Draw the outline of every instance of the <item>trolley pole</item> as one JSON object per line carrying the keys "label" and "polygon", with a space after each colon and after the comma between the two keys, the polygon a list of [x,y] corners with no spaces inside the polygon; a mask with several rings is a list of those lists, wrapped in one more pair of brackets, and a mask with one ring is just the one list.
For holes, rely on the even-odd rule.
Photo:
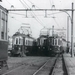
{"label": "trolley pole", "polygon": [[52,26],[52,36],[54,36],[54,26]]}
{"label": "trolley pole", "polygon": [[74,10],[74,3],[72,3],[72,15],[71,26],[71,57],[74,57],[73,48],[73,22]]}

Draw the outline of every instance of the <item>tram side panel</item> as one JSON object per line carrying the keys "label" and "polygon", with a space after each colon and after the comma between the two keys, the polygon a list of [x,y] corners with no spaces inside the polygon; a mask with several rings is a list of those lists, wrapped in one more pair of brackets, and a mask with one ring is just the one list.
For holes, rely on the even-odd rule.
{"label": "tram side panel", "polygon": [[7,60],[8,54],[7,52],[8,48],[8,43],[9,42],[0,40],[0,61],[3,60]]}
{"label": "tram side panel", "polygon": [[6,68],[7,70],[7,66],[8,52],[8,35],[7,37],[8,32],[7,34],[8,30],[7,31],[8,27],[7,29],[8,17],[8,12],[5,8],[0,5],[0,74],[2,74],[5,70]]}

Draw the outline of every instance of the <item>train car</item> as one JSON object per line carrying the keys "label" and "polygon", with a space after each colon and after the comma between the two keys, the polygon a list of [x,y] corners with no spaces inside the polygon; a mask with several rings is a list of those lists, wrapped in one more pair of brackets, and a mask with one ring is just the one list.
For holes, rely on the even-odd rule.
{"label": "train car", "polygon": [[60,50],[62,43],[62,39],[59,37],[55,37],[54,40],[54,45],[53,49],[54,47],[54,52],[57,54],[61,52],[61,48]]}
{"label": "train car", "polygon": [[12,56],[21,56],[30,55],[31,51],[32,51],[34,38],[31,37],[27,35],[26,35],[18,32],[14,34],[12,38],[13,38],[12,41],[12,53],[11,51]]}
{"label": "train car", "polygon": [[8,19],[8,13],[7,9],[3,8],[0,4],[0,74],[1,74],[7,69],[7,65],[8,53],[8,35],[7,37],[8,33],[8,27],[7,29],[8,25],[7,27]]}
{"label": "train car", "polygon": [[38,55],[43,56],[48,55],[44,53],[48,53],[45,51],[47,51],[46,47],[48,46],[46,44],[45,46],[47,37],[46,35],[41,35],[37,40],[38,53]]}
{"label": "train car", "polygon": [[66,50],[67,45],[66,47],[66,41],[64,41],[61,37],[57,36],[52,36],[46,37],[48,36],[45,37],[43,36],[39,38],[38,41],[38,48],[39,52],[38,52],[41,56],[41,54],[45,56],[55,56],[57,54],[61,53],[65,50]]}
{"label": "train car", "polygon": [[[54,54],[62,53],[63,51],[66,50],[67,47],[67,43],[65,39],[62,39],[61,37],[53,37],[53,44],[52,45],[50,44],[50,47],[52,51]],[[52,40],[49,40],[52,41]],[[51,42],[50,43],[51,43]],[[51,47],[52,46],[52,47]]]}

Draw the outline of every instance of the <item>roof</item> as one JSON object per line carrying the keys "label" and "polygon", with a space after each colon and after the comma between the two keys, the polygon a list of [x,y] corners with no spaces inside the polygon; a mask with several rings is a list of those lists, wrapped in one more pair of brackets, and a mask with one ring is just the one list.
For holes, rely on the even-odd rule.
{"label": "roof", "polygon": [[17,32],[12,36],[19,36],[26,37],[26,35],[18,32]]}
{"label": "roof", "polygon": [[18,36],[26,37],[36,40],[32,37],[31,37],[28,35],[23,34],[19,32],[17,32],[11,37]]}

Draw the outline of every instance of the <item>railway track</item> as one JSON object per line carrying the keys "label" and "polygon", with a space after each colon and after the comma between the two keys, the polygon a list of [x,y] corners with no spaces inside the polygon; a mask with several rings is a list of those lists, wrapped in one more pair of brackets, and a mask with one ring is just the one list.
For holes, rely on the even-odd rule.
{"label": "railway track", "polygon": [[[53,65],[54,67],[57,60],[59,55],[58,54],[53,62],[52,61],[50,58],[43,66],[42,66],[32,75],[51,75],[51,74],[53,70]],[[48,72],[48,70],[49,70],[49,71]]]}
{"label": "railway track", "polygon": [[[50,62],[53,63],[56,57],[53,57],[51,58],[51,57],[46,60],[44,63],[41,64],[40,66],[33,64],[32,65],[26,65],[26,63],[14,68],[13,69],[9,70],[7,72],[1,75],[10,75],[10,74],[13,75],[14,72],[16,71],[16,72],[18,71],[19,73],[21,70],[25,70],[23,71],[24,73],[22,75],[36,75],[38,71],[39,72],[43,67],[47,67],[48,65],[47,64],[50,64]],[[26,74],[26,72],[25,71],[31,70],[31,72],[30,73],[27,72],[28,74]],[[20,73],[17,74],[14,74],[14,75],[21,75]],[[34,63],[36,63],[35,61]],[[36,61],[39,62],[39,61]],[[24,68],[22,69],[22,68]],[[45,66],[46,65],[46,66]]]}
{"label": "railway track", "polygon": [[65,62],[63,56],[64,55],[59,55],[58,60],[57,58],[55,62],[49,75],[68,75],[68,72],[66,68]]}
{"label": "railway track", "polygon": [[[56,56],[54,59],[53,57],[49,58],[46,62],[41,65],[40,67],[36,67],[36,65],[32,65],[30,66],[30,65],[27,65],[27,66],[25,64],[22,64],[22,65],[6,72],[7,72],[1,75],[10,75],[10,74],[13,75],[14,74],[14,75],[68,75],[67,72],[64,61],[63,61],[63,58],[62,55],[59,56]],[[21,72],[19,73],[19,71],[21,71],[22,70],[22,74],[21,74]],[[28,70],[31,70],[31,71],[28,71]],[[27,73],[25,71],[27,71]],[[16,72],[18,72],[16,73]],[[18,74],[17,74],[18,73]]]}
{"label": "railway track", "polygon": [[[49,68],[50,70],[50,73],[47,73],[47,70],[45,74],[43,70],[43,73],[42,70],[45,66],[50,60],[47,61],[41,68],[36,71],[33,75],[68,75],[68,74],[65,63],[63,57],[63,55],[58,55],[53,64],[52,63],[52,67]],[[50,69],[50,68],[51,68],[52,69]]]}

